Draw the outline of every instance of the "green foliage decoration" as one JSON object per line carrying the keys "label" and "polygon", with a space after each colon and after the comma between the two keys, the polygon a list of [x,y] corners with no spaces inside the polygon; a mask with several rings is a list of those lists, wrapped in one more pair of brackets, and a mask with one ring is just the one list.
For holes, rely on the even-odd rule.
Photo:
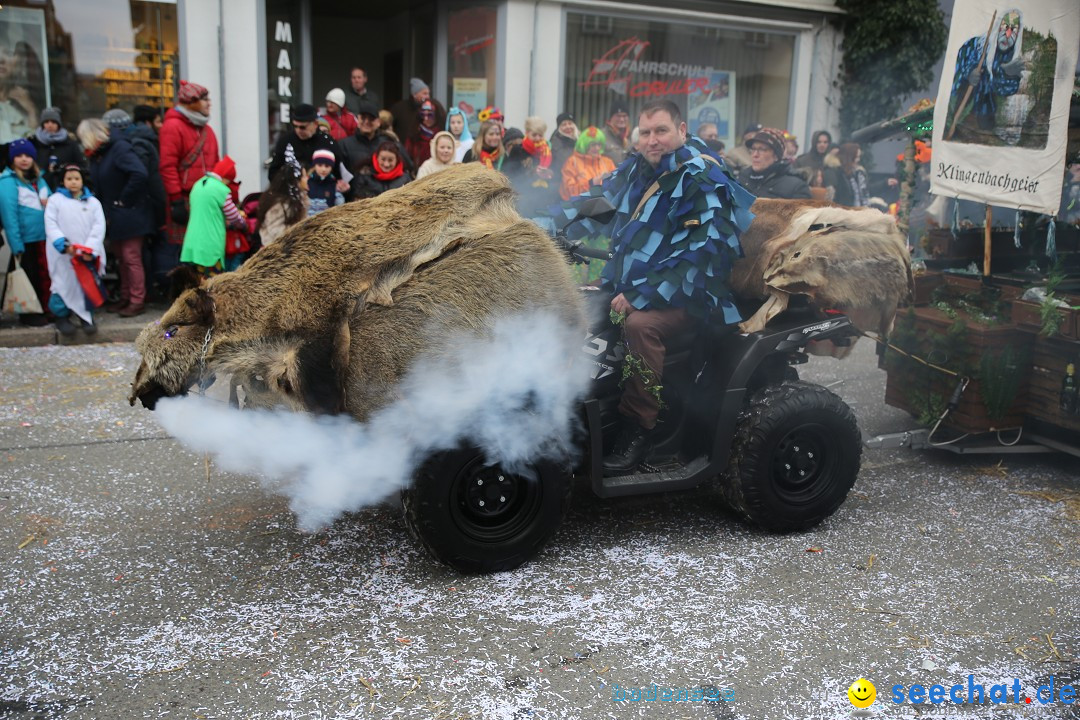
{"label": "green foliage decoration", "polygon": [[[917,320],[914,308],[909,308],[906,314],[898,318],[892,334],[889,339],[891,344],[903,351],[922,358],[934,364],[956,372],[961,376],[972,376],[971,369],[963,360],[968,328],[963,319],[949,317],[955,321],[943,333],[917,329]],[[927,426],[933,425],[943,412],[956,379],[890,348],[888,348],[884,360],[885,367],[889,373],[900,373],[904,378],[908,390],[907,399],[918,416],[918,423]]]}
{"label": "green foliage decoration", "polygon": [[1019,388],[1028,365],[1028,354],[1026,349],[1007,346],[997,355],[989,352],[982,354],[978,374],[980,394],[983,403],[986,408],[989,419],[998,420],[1004,417],[1014,403]]}
{"label": "green foliage decoration", "polygon": [[945,50],[947,39],[947,28],[937,0],[837,0],[836,5],[847,13],[840,21],[844,36],[842,47],[844,55],[840,81],[843,95],[840,117],[842,135],[847,136],[854,130],[901,114],[901,98],[911,93],[925,90],[933,78],[933,69]]}
{"label": "green foliage decoration", "polygon": [[[623,361],[622,372],[620,380],[620,387],[633,377],[638,376],[644,386],[646,391],[653,395],[661,409],[665,407],[661,395],[663,387],[659,382],[655,374],[644,362],[641,357],[632,352],[628,349]],[[618,326],[623,326],[627,315],[610,309],[609,318],[612,324]]]}
{"label": "green foliage decoration", "polygon": [[659,408],[663,409],[665,405],[661,396],[663,388],[652,369],[647,366],[640,356],[628,350],[624,360],[620,382],[621,387],[635,375],[640,379],[646,391],[656,399]]}
{"label": "green foliage decoration", "polygon": [[1041,326],[1039,334],[1045,337],[1051,337],[1059,332],[1065,318],[1064,313],[1060,311],[1056,301],[1056,290],[1065,277],[1065,273],[1060,258],[1049,270],[1045,287],[1046,292],[1045,297],[1040,306],[1040,316]]}

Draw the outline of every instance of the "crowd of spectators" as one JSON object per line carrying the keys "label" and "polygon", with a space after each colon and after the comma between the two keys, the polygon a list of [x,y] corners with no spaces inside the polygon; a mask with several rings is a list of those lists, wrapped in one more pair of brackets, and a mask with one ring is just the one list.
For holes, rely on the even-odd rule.
{"label": "crowd of spectators", "polygon": [[[24,324],[56,322],[63,333],[74,332],[67,308],[92,332],[94,303],[75,308],[67,264],[75,246],[102,248],[93,260],[103,267],[107,251],[120,283],[102,309],[130,317],[142,314],[149,299],[169,296],[169,272],[180,263],[207,277],[236,268],[262,245],[269,245],[306,217],[349,201],[373,197],[457,163],[479,163],[508,177],[518,192],[522,214],[531,215],[601,184],[621,163],[636,155],[637,132],[625,101],[613,101],[602,124],[579,128],[573,111],[560,112],[550,133],[544,118],[527,117],[523,130],[507,126],[499,107],[482,108],[475,139],[467,117],[458,107],[447,110],[421,78],[410,78],[407,96],[387,109],[369,84],[365,70],[353,67],[347,87],[329,89],[320,108],[304,103],[290,107],[290,125],[281,130],[268,160],[265,187],[241,200],[233,160],[220,156],[217,138],[209,124],[211,100],[205,87],[181,81],[174,106],[163,112],[150,106],[111,109],[100,118],[82,119],[74,135],[65,128],[59,109],[45,108],[36,133],[7,145],[8,166],[0,177],[0,217],[14,257],[30,277],[44,312],[19,315]],[[836,147],[827,131],[814,132],[809,151],[799,156],[797,137],[756,123],[746,128],[740,146],[725,149],[713,123],[700,126],[699,137],[746,189],[760,197],[828,199],[850,205],[868,204],[867,175],[859,163],[861,150],[849,142]],[[45,210],[57,192],[89,216],[101,213],[103,221],[79,229],[46,231]]]}

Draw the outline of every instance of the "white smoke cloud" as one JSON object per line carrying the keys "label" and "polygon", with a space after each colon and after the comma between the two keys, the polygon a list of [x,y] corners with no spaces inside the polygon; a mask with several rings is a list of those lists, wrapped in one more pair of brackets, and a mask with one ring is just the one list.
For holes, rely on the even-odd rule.
{"label": "white smoke cloud", "polygon": [[518,472],[537,459],[573,456],[572,439],[579,399],[588,385],[588,366],[582,361],[580,333],[545,312],[497,320],[490,338],[454,337],[446,351],[418,361],[398,387],[398,399],[363,424],[345,416],[323,417],[280,410],[236,410],[216,401],[194,396],[161,400],[155,414],[164,429],[193,451],[211,453],[222,470],[257,474],[266,488],[285,494],[302,530],[316,531],[344,513],[383,501],[408,484],[417,466],[434,452],[454,448],[464,442],[482,449],[488,460]]}

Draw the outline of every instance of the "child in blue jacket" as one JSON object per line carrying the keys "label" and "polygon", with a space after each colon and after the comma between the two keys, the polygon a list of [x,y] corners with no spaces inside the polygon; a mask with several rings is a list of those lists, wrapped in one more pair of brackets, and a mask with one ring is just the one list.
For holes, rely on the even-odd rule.
{"label": "child in blue jacket", "polygon": [[[18,257],[44,309],[47,305],[50,293],[50,281],[45,246],[44,208],[51,193],[37,166],[37,151],[31,141],[21,138],[10,142],[8,154],[11,165],[0,174],[0,218],[13,256],[8,270],[14,269],[14,262]],[[21,324],[36,326],[48,324],[45,314],[19,314]]]}

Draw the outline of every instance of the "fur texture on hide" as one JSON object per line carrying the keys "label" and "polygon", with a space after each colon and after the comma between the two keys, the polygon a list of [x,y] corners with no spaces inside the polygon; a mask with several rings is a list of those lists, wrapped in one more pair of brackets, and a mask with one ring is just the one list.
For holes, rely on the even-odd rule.
{"label": "fur texture on hide", "polygon": [[222,274],[182,294],[160,320],[144,329],[135,343],[143,358],[129,400],[141,399],[150,408],[159,397],[182,394],[198,379],[204,338],[209,328],[214,328],[205,355],[206,373],[232,374],[244,388],[248,406],[286,405],[294,409],[325,413],[346,412],[361,420],[392,399],[398,381],[419,355],[436,350],[461,331],[485,334],[497,317],[531,309],[551,310],[572,326],[582,326],[581,302],[562,254],[542,230],[516,213],[512,188],[506,178],[475,163],[452,167],[372,199],[332,208],[295,225],[279,241],[260,250],[236,272]]}
{"label": "fur texture on hide", "polygon": [[751,206],[756,218],[741,239],[745,256],[734,265],[731,284],[738,295],[767,300],[754,316],[739,326],[745,332],[758,332],[774,317],[786,308],[791,295],[808,295],[818,307],[843,310],[857,328],[876,331],[886,336],[891,330],[897,304],[910,295],[913,286],[906,244],[892,217],[870,208],[849,208],[821,201],[760,199]]}

